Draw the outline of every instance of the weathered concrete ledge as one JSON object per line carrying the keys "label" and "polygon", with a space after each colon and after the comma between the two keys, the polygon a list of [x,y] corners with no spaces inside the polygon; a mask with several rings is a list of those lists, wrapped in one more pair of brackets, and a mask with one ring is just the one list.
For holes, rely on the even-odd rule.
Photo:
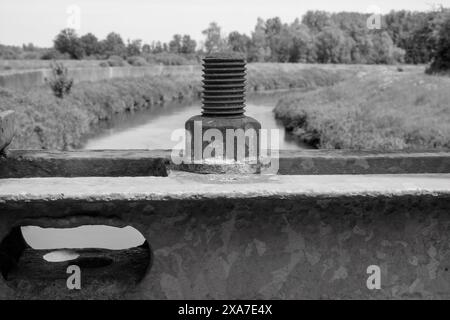
{"label": "weathered concrete ledge", "polygon": [[13,137],[14,137],[15,129],[14,124],[15,126],[14,119],[15,113],[11,110],[3,112],[0,112],[0,156],[3,154],[12,141]]}
{"label": "weathered concrete ledge", "polygon": [[[243,168],[212,165],[176,165],[171,162],[171,150],[150,150],[79,151],[65,152],[20,150],[10,150],[6,158],[0,159],[0,178],[45,177],[121,176],[167,176],[169,171],[193,171],[199,173],[239,173]],[[278,175],[321,175],[344,174],[386,174],[429,173],[450,173],[450,152],[431,152],[415,153],[395,152],[387,153],[326,150],[304,150],[300,151],[280,151]]]}
{"label": "weathered concrete ledge", "polygon": [[280,169],[279,174],[286,174],[290,175],[301,174],[396,174],[412,173],[414,174],[421,173],[450,173],[450,152],[438,152],[434,151],[426,152],[405,152],[401,151],[397,152],[356,151],[342,150],[305,150],[300,152],[292,151],[284,151],[280,152]]}
{"label": "weathered concrete ledge", "polygon": [[[20,225],[34,225],[65,228],[83,224],[132,225],[146,237],[153,254],[153,264],[146,276],[136,287],[118,295],[116,287],[109,287],[95,296],[105,298],[154,299],[434,299],[450,299],[450,174],[386,175],[279,176],[207,175],[173,172],[167,177],[117,177],[0,179],[0,239]],[[64,273],[59,281],[47,285],[38,279],[39,288],[18,283],[16,289],[2,279],[0,283],[0,298],[87,298],[82,290],[78,292],[66,291]],[[381,274],[381,290],[371,290],[366,286],[367,268],[372,265],[380,266]]]}
{"label": "weathered concrete ledge", "polygon": [[108,178],[104,177],[54,178],[0,179],[0,203],[37,201],[48,202],[63,200],[88,201],[160,201],[226,198],[230,199],[271,198],[275,199],[306,198],[354,197],[359,196],[369,197],[386,196],[418,196],[425,195],[438,196],[443,195],[450,196],[450,174],[385,175],[345,175],[297,176],[221,175],[199,175],[187,173],[175,173],[167,177],[126,177]]}
{"label": "weathered concrete ledge", "polygon": [[105,176],[167,176],[167,169],[170,163],[170,153],[166,151],[142,151],[138,150],[132,151],[128,150],[116,151],[79,151],[67,152],[32,150],[10,150],[5,158],[0,158],[0,178],[44,177],[53,177],[57,176],[64,177]]}

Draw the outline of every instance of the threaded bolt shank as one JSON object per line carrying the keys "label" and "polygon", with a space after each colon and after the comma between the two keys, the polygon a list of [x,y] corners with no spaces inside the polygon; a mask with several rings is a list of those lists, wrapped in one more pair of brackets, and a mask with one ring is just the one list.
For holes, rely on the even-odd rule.
{"label": "threaded bolt shank", "polygon": [[215,117],[239,116],[244,114],[245,100],[245,89],[246,63],[244,59],[238,55],[224,54],[205,57],[203,65],[203,80],[202,113],[204,116]]}

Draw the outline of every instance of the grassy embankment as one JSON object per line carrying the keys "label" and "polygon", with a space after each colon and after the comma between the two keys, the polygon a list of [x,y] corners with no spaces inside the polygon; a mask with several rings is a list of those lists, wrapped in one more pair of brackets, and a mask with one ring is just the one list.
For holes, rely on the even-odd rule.
{"label": "grassy embankment", "polygon": [[328,149],[385,150],[450,150],[450,77],[428,76],[423,73],[424,67],[405,67],[403,72],[399,72],[395,67],[381,66],[359,66],[359,72],[355,77],[330,87],[323,88],[304,94],[293,94],[280,101],[275,110],[276,117],[282,120],[286,128],[294,134],[298,139],[318,148]]}
{"label": "grassy embankment", "polygon": [[[80,147],[84,137],[95,130],[100,121],[107,121],[115,114],[148,109],[155,105],[160,105],[173,100],[180,100],[187,101],[198,98],[201,91],[201,75],[184,74],[180,73],[172,76],[161,76],[149,78],[117,79],[106,81],[78,83],[74,87],[70,95],[62,99],[55,98],[49,88],[37,88],[28,92],[11,91],[0,89],[0,111],[11,109],[16,111],[17,117],[17,129],[16,136],[11,147],[16,148],[45,149],[68,149]],[[329,86],[352,76],[353,71],[338,68],[325,70],[317,66],[256,64],[248,66],[248,87],[250,91],[258,91],[275,89],[302,88],[311,88]]]}

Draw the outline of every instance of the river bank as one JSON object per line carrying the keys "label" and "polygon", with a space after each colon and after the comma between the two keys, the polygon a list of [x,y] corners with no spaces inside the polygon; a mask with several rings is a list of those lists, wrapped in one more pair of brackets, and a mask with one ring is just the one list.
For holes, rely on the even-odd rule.
{"label": "river bank", "polygon": [[386,150],[450,150],[450,77],[425,75],[421,66],[404,67],[400,73],[396,67],[380,66],[366,66],[361,68],[356,76],[332,86],[301,94],[293,94],[280,100],[275,110],[276,117],[283,122],[287,130],[300,141],[319,149]]}
{"label": "river bank", "polygon": [[[10,148],[31,149],[49,149],[60,150],[75,149],[81,147],[84,137],[94,132],[101,122],[109,121],[113,116],[118,114],[149,109],[153,106],[164,106],[167,102],[176,101],[187,103],[199,98],[201,93],[201,73],[193,74],[162,75],[151,77],[119,79],[105,81],[77,83],[72,90],[71,94],[63,99],[55,98],[49,88],[44,87],[36,88],[27,92],[0,89],[0,110],[16,110],[16,135]],[[300,88],[307,89],[313,89],[332,85],[349,78],[356,73],[352,68],[326,68],[297,64],[249,64],[248,69],[247,86],[249,92],[258,92],[267,90]]]}

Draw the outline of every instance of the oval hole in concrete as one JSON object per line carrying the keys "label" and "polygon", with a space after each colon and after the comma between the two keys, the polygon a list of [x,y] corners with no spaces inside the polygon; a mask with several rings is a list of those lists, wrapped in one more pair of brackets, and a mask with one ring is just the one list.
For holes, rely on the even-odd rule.
{"label": "oval hole in concrete", "polygon": [[[10,233],[0,244],[0,270],[8,286],[16,290],[20,298],[38,298],[53,299],[76,298],[103,299],[118,298],[135,286],[145,275],[151,263],[151,251],[148,243],[140,232],[130,226],[119,228],[102,225],[95,226],[88,225],[75,228],[64,229],[29,226],[14,228]],[[82,290],[68,290],[67,285],[67,279],[72,275],[67,272],[68,266],[77,265],[81,271]]]}
{"label": "oval hole in concrete", "polygon": [[144,243],[145,239],[141,233],[133,227],[129,226],[121,228],[103,225],[86,225],[81,227],[63,229],[61,228],[43,228],[35,226],[29,226],[21,227],[22,234],[26,242],[34,249],[63,249],[92,248],[98,248],[114,250],[126,249],[136,247]]}

